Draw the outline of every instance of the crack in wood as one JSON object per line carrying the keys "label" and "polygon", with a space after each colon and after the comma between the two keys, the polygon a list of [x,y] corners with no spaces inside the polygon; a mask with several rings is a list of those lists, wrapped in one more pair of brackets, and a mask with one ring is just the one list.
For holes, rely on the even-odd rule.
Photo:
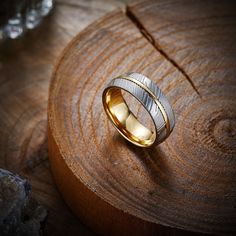
{"label": "crack in wood", "polygon": [[128,6],[126,6],[125,13],[128,18],[136,25],[141,33],[153,46],[158,52],[176,68],[182,73],[196,93],[201,97],[201,96],[198,90],[189,76],[183,68],[178,65],[178,63],[167,54],[155,40],[153,37],[144,26],[140,20],[136,17]]}

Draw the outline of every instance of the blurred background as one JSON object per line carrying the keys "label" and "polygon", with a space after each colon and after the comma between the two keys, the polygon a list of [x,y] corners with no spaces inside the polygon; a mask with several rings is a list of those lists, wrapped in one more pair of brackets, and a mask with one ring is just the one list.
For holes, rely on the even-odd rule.
{"label": "blurred background", "polygon": [[25,0],[17,1],[1,1],[0,6],[0,23],[1,21],[0,30],[0,39],[3,40],[9,38],[13,39],[21,36],[25,31],[29,29],[33,29],[38,26],[41,22],[43,18],[49,14],[53,7],[54,1],[52,0],[28,0],[30,1]]}

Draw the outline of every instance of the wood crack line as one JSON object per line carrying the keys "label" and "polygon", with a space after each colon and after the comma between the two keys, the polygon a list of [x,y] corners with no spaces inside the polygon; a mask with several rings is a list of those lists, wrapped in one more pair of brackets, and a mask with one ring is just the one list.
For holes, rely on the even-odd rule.
{"label": "wood crack line", "polygon": [[198,90],[189,76],[183,68],[178,65],[176,61],[169,56],[160,46],[155,40],[153,37],[144,26],[137,17],[133,13],[127,5],[125,13],[130,20],[137,26],[141,33],[153,46],[158,52],[176,68],[182,73],[196,93],[201,97],[201,96]]}

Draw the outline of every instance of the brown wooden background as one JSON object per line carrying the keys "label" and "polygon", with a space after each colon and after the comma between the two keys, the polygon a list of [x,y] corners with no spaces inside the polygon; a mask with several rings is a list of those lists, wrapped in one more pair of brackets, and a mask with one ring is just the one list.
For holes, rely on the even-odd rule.
{"label": "brown wooden background", "polygon": [[[229,221],[226,217],[219,218],[219,222],[227,222],[229,226],[220,224],[218,228],[235,231],[235,209],[232,203],[235,198],[235,160],[233,156],[235,152],[235,124],[235,108],[229,104],[235,104],[235,95],[233,91],[235,70],[235,5],[234,1],[228,1],[221,6],[220,1],[202,1],[199,5],[194,1],[181,1],[159,1],[164,10],[158,8],[157,2],[153,1],[126,8],[126,15],[121,12],[114,14],[113,19],[124,20],[124,27],[138,35],[137,45],[145,39],[146,48],[142,49],[146,54],[150,52],[151,63],[143,58],[144,70],[156,72],[156,63],[165,61],[163,69],[167,74],[176,72],[171,83],[160,83],[168,91],[174,91],[170,98],[174,104],[176,93],[182,99],[185,87],[180,83],[173,82],[180,78],[190,89],[186,90],[193,99],[186,105],[183,101],[177,109],[178,125],[174,134],[167,142],[177,141],[190,150],[189,155],[182,155],[183,147],[170,149],[177,154],[171,152],[173,156],[182,157],[191,165],[197,161],[195,157],[200,155],[198,170],[192,173],[194,178],[188,182],[185,178],[183,182],[190,187],[193,194],[199,190],[196,186],[203,186],[205,195],[203,199],[210,201],[209,194],[214,200],[215,216],[230,213]],[[46,114],[48,94],[48,87],[54,65],[61,51],[75,35],[88,25],[109,11],[120,8],[125,9],[127,3],[120,1],[108,1],[102,0],[96,1],[58,0],[53,14],[37,29],[28,33],[21,39],[0,45],[0,166],[29,178],[33,188],[32,195],[49,210],[49,216],[46,228],[47,235],[92,235],[93,233],[79,222],[74,216],[64,202],[55,186],[48,163],[48,157],[46,131]],[[103,37],[110,32],[109,24],[114,24],[104,18],[105,31]],[[89,30],[96,31],[100,21],[84,31]],[[188,107],[191,111],[183,115],[181,111],[184,106]],[[197,8],[183,8],[180,3],[193,5]],[[169,175],[174,173],[174,168],[168,169],[163,161]],[[78,70],[76,60],[73,65],[73,71]],[[219,202],[227,203],[220,208],[216,207]],[[211,166],[218,169],[212,169],[216,176],[210,174]],[[213,225],[206,232],[215,232]],[[213,157],[206,165],[204,164],[208,157]],[[199,6],[199,20],[195,11]],[[200,146],[198,140],[195,136],[202,137]],[[187,115],[189,123],[182,122]],[[169,163],[175,160],[168,156]],[[212,217],[206,212],[209,222]],[[152,9],[152,4],[156,5],[156,11]],[[179,157],[180,163],[186,163]],[[75,55],[80,55],[79,48]],[[180,11],[179,18],[174,20]],[[155,52],[159,56],[151,56]],[[198,171],[202,173],[198,179]],[[146,62],[151,65],[149,70]],[[65,56],[65,61],[71,59]],[[163,76],[167,81],[169,76]],[[157,9],[159,16],[155,16]],[[59,67],[63,75],[63,68]],[[163,150],[169,149],[166,145]],[[84,43],[90,43],[90,39]],[[78,44],[83,41],[79,39]],[[162,16],[165,21],[161,21]]]}

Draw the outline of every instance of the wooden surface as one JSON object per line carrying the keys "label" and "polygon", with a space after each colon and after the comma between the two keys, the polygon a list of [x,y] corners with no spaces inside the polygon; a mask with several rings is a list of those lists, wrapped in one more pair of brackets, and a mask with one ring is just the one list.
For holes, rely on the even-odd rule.
{"label": "wooden surface", "polygon": [[48,209],[49,214],[46,226],[46,235],[95,235],[82,224],[77,219],[71,212],[64,202],[56,187],[52,177],[48,161],[46,134],[46,130],[48,87],[54,64],[63,49],[72,38],[90,23],[112,10],[125,6],[121,1],[92,0],[94,1],[80,0],[57,0],[55,8],[52,15],[45,19],[40,27],[26,34],[22,39],[16,40],[0,45],[0,156],[0,167],[10,170],[23,176],[28,178],[32,186],[32,191],[33,197]]}
{"label": "wooden surface", "polygon": [[[119,11],[112,12],[80,33],[66,48],[56,67],[51,84],[48,111],[48,140],[51,165],[56,182],[66,201],[82,220],[96,231],[108,235],[130,235],[185,234],[190,231],[214,234],[236,234],[236,211],[235,207],[236,193],[236,139],[236,98],[236,82],[235,78],[236,68],[236,4],[232,1],[189,1],[185,0],[167,1],[148,1],[134,5],[129,5],[125,14]],[[148,149],[138,148],[126,142],[111,125],[103,111],[101,97],[104,85],[114,77],[128,71],[141,72],[155,81],[169,99],[176,114],[176,126],[169,139],[157,147]]]}

